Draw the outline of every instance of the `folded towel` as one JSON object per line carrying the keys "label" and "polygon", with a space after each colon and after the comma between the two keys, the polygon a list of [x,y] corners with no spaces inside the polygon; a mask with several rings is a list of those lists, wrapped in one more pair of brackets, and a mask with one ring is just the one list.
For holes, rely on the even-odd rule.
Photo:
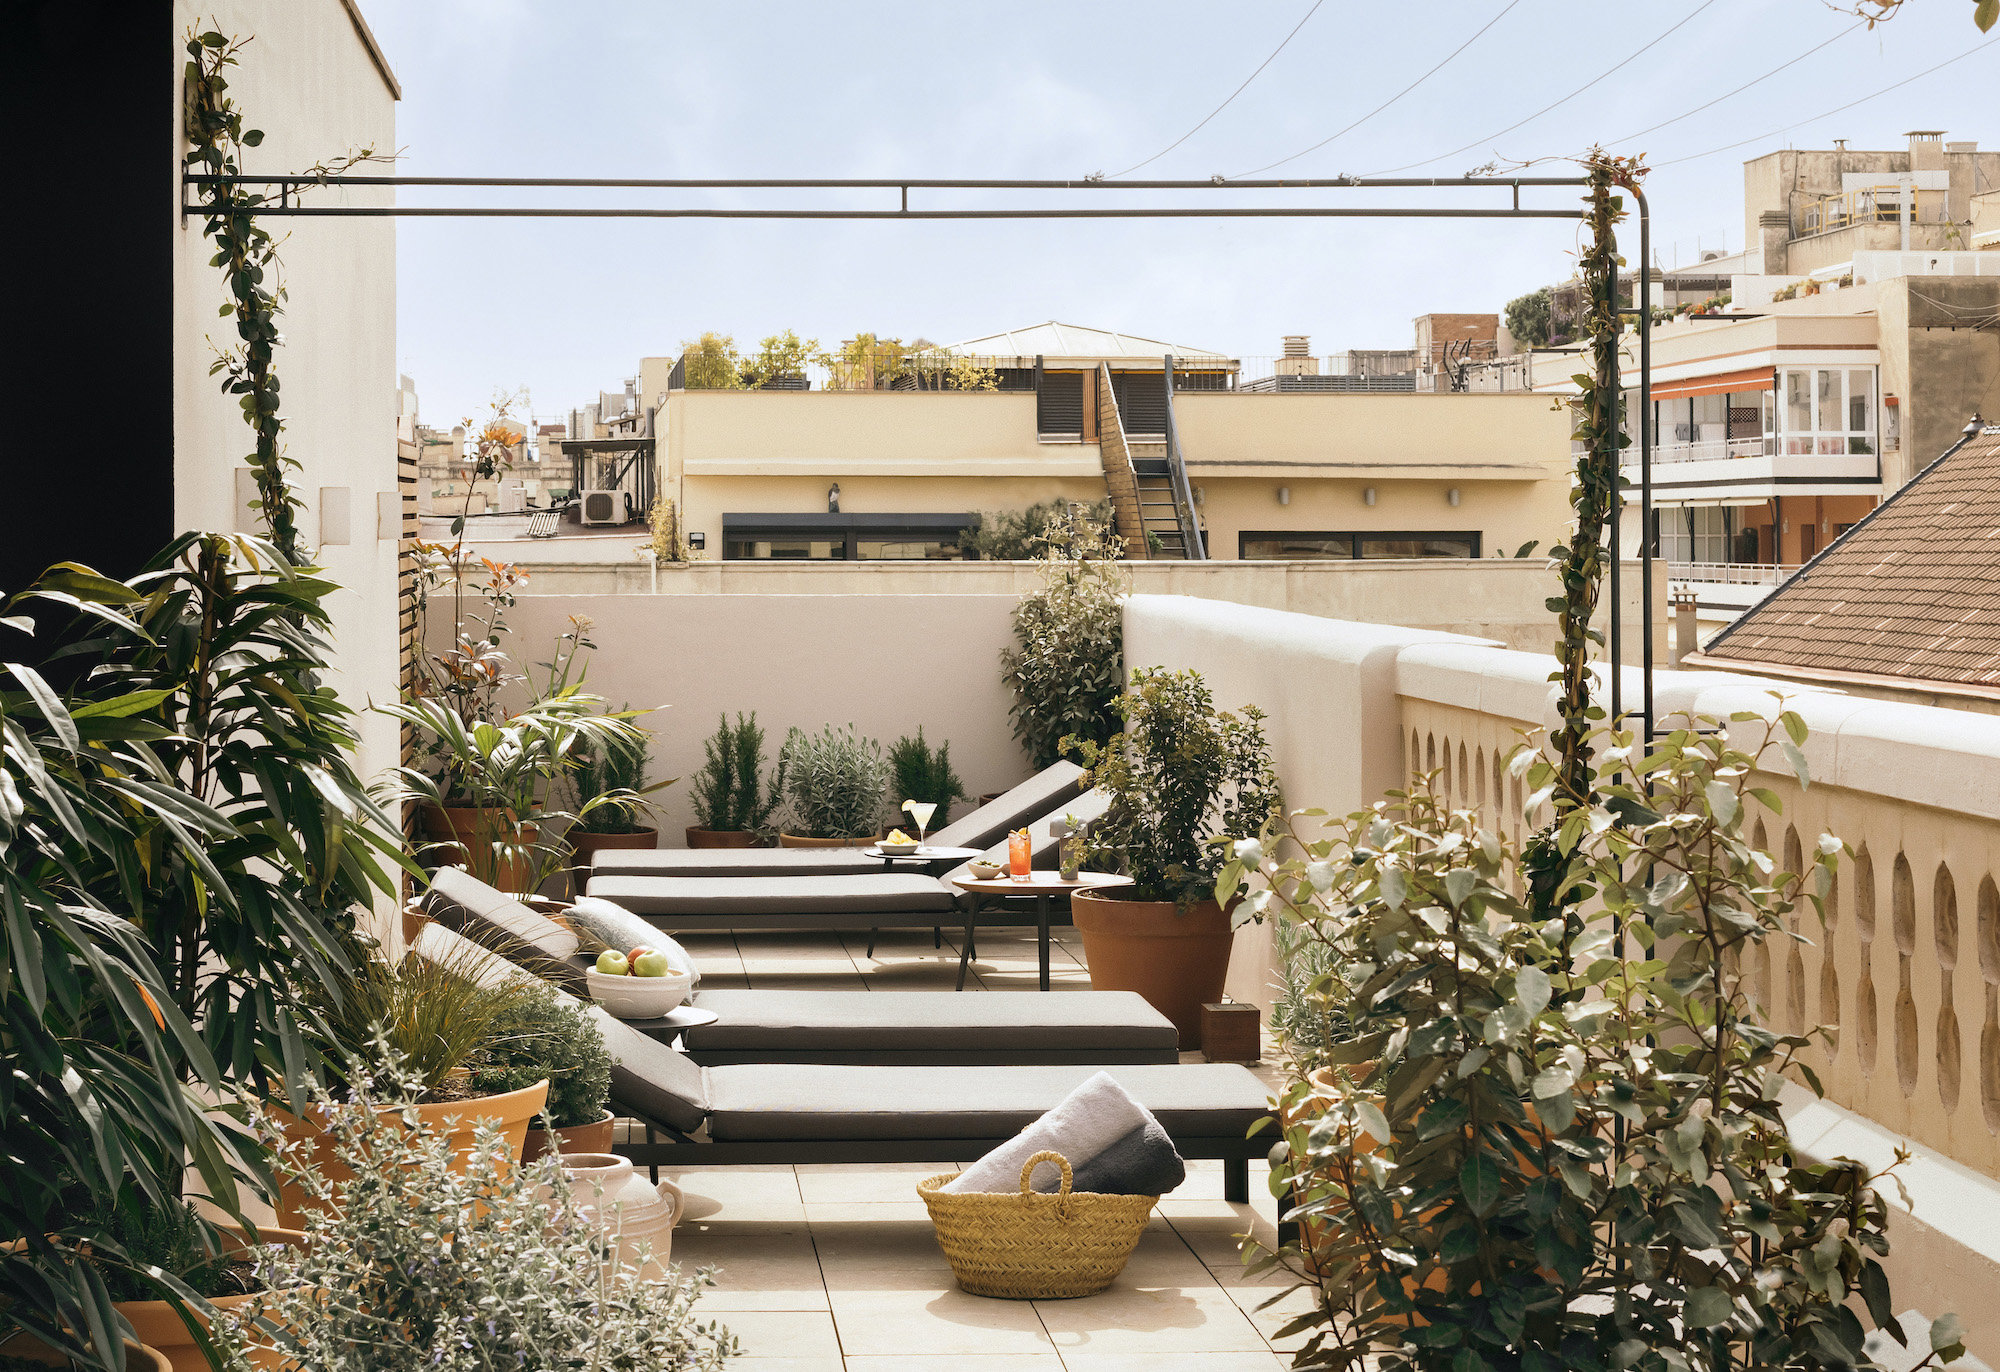
{"label": "folded towel", "polygon": [[640,916],[611,901],[596,897],[582,896],[574,900],[568,912],[572,922],[605,946],[623,952],[641,945],[649,946],[665,955],[675,972],[693,977],[697,985],[701,977],[691,957],[681,945]]}
{"label": "folded towel", "polygon": [[[1176,1189],[1186,1179],[1185,1165],[1163,1127],[1149,1117],[1141,1127],[1134,1129],[1078,1168],[1073,1164],[1073,1191],[1106,1195],[1164,1195]],[[1045,1174],[1060,1170],[1046,1167],[1036,1169],[1035,1190],[1053,1192],[1059,1188],[1059,1177],[1045,1178]]]}
{"label": "folded towel", "polygon": [[1019,1191],[1021,1168],[1035,1153],[1053,1148],[1070,1161],[1073,1172],[1152,1118],[1108,1073],[1098,1072],[1015,1137],[970,1165],[957,1179],[940,1189],[953,1193],[1014,1193]]}

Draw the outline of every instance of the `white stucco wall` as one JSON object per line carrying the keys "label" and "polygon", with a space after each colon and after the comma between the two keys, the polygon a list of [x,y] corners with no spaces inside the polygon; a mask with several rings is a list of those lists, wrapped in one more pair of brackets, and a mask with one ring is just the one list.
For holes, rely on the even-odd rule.
{"label": "white stucco wall", "polygon": [[[342,588],[334,597],[336,670],[331,684],[352,706],[393,698],[397,688],[396,531],[378,540],[376,494],[396,492],[395,241],[392,219],[268,219],[267,226],[285,240],[279,251],[287,297],[279,325],[285,341],[277,359],[287,454],[301,465],[292,476],[301,499],[300,528],[307,546],[321,545],[321,488],[338,487],[349,491],[350,543],[320,547],[319,562]],[[297,171],[364,147],[395,148],[395,95],[342,1],[173,0],[175,48],[160,59],[172,87],[163,93],[162,154],[179,168],[184,149],[180,120],[184,35],[197,26],[252,39],[228,76],[230,93],[265,140],[245,157],[248,172]],[[235,396],[223,395],[209,369],[220,346],[236,341],[233,323],[217,315],[227,293],[198,217],[181,217],[177,203],[160,209],[174,236],[175,390],[175,528],[225,530],[249,527],[238,503],[235,474],[255,447]],[[396,762],[397,732],[392,720],[362,713],[360,766],[366,777]],[[388,190],[312,191],[315,204],[387,203]]]}

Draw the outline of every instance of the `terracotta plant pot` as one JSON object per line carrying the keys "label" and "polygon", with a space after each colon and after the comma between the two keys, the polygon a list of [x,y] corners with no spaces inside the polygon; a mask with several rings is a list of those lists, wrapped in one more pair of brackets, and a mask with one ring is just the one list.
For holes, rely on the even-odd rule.
{"label": "terracotta plant pot", "polygon": [[1227,913],[1212,900],[1200,902],[1181,915],[1172,902],[1121,900],[1110,894],[1080,889],[1071,898],[1072,919],[1081,936],[1093,989],[1134,991],[1175,1024],[1181,1049],[1200,1045],[1200,1005],[1221,999],[1234,937]]}
{"label": "terracotta plant pot", "polygon": [[521,854],[496,862],[491,845],[510,830],[518,829],[517,842],[532,847],[539,839],[539,827],[533,823],[516,825],[510,812],[487,807],[438,807],[426,804],[420,808],[426,836],[437,842],[454,842],[462,846],[464,863],[473,876],[508,893],[523,893],[533,888],[533,862]]}
{"label": "terracotta plant pot", "polygon": [[572,826],[566,835],[566,841],[571,849],[573,865],[579,867],[590,866],[596,852],[602,850],[649,850],[657,847],[658,829],[651,827],[643,827],[632,833],[588,833]]}
{"label": "terracotta plant pot", "polygon": [[778,836],[780,846],[786,848],[836,848],[865,847],[877,842],[877,835],[870,835],[839,838],[816,838],[782,833]]}
{"label": "terracotta plant pot", "polygon": [[[527,1129],[546,1104],[549,1082],[545,1080],[518,1091],[491,1096],[416,1106],[420,1127],[445,1134],[454,1150],[454,1169],[464,1171],[479,1123],[491,1120],[501,1132],[512,1162],[520,1159]],[[312,1163],[325,1179],[336,1185],[352,1178],[352,1171],[336,1157],[331,1141],[322,1125],[273,1109],[285,1133],[285,1149]],[[315,1204],[295,1180],[281,1175],[276,1212],[281,1225],[298,1228]],[[400,1112],[386,1106],[377,1112],[386,1127],[399,1127]]]}
{"label": "terracotta plant pot", "polygon": [[[58,1368],[67,1368],[72,1365],[68,1359],[32,1335],[20,1334],[0,1344],[0,1359],[17,1358]],[[153,1347],[129,1341],[125,1344],[125,1372],[172,1372],[173,1365],[164,1353]]]}
{"label": "terracotta plant pot", "polygon": [[533,1162],[549,1151],[558,1150],[566,1157],[584,1154],[606,1154],[611,1152],[614,1137],[615,1115],[607,1109],[599,1121],[549,1130],[533,1128],[527,1129],[521,1153],[523,1166]]}
{"label": "terracotta plant pot", "polygon": [[[175,1306],[165,1300],[117,1301],[114,1308],[131,1324],[138,1341],[162,1355],[173,1372],[210,1372],[211,1364],[198,1347]],[[258,1227],[259,1241],[299,1246],[307,1237],[297,1229]],[[253,1294],[213,1297],[211,1303],[224,1312],[236,1311],[259,1298]],[[275,1349],[251,1349],[250,1363],[257,1368],[278,1368],[283,1364]],[[243,1245],[242,1234],[223,1229],[224,1244],[240,1249]]]}
{"label": "terracotta plant pot", "polygon": [[760,846],[760,837],[755,831],[739,830],[712,830],[689,825],[685,830],[686,846],[691,849],[742,849]]}

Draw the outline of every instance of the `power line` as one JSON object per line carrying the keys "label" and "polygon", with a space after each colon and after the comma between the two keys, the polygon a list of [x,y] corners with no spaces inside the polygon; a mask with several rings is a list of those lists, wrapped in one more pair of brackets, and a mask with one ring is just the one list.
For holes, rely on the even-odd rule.
{"label": "power line", "polygon": [[1627,57],[1556,101],[1493,134],[1482,137],[1452,151],[1379,173],[1371,172],[1366,175],[1387,175],[1409,170],[1460,155],[1522,127],[1572,100],[1606,79],[1663,41],[1713,5],[1717,0],[1705,0],[1680,20]]}
{"label": "power line", "polygon": [[1842,30],[1785,63],[1732,90],[1686,112],[1616,141],[1612,146],[1628,145],[1640,138],[1688,118],[1737,95],[1793,66],[1818,52],[1848,34],[1866,26],[1867,21],[1863,20],[1854,25]]}
{"label": "power line", "polygon": [[1519,4],[1520,0],[1511,1],[1491,20],[1445,58],[1390,99],[1336,133],[1305,149],[1267,165],[1247,172],[1239,173],[1228,179],[1237,179],[1258,175],[1273,168],[1284,165],[1332,143],[1382,112],[1409,94],[1466,50]]}
{"label": "power line", "polygon": [[1779,129],[1702,152],[1653,164],[1657,168],[1696,160],[1755,143],[1759,143],[1866,103],[1968,58],[2000,42],[2000,37],[1995,37],[1937,65],[1857,99]]}
{"label": "power line", "polygon": [[1122,177],[1159,159],[1185,142],[1214,118],[1240,95],[1284,49],[1320,8],[1325,0],[1316,0],[1306,14],[1286,37],[1234,92],[1185,134],[1152,156],[1119,172],[1112,174],[1114,178]]}

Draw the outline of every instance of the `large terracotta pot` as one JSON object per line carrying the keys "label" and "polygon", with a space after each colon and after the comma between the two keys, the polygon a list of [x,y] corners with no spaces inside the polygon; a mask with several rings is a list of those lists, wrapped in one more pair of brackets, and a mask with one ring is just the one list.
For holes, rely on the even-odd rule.
{"label": "large terracotta pot", "polygon": [[[210,1372],[211,1364],[200,1350],[175,1306],[164,1300],[115,1302],[115,1308],[129,1321],[140,1343],[159,1351],[173,1372]],[[300,1246],[307,1236],[294,1228],[260,1228],[257,1232],[261,1243]],[[236,1311],[259,1298],[254,1294],[212,1297],[210,1302],[224,1312]],[[283,1363],[275,1349],[251,1348],[250,1363],[257,1368],[279,1368]],[[239,1250],[245,1245],[241,1234],[225,1228],[222,1235],[225,1245]]]}
{"label": "large terracotta pot", "polygon": [[437,842],[456,842],[462,846],[465,865],[473,876],[511,894],[533,890],[533,863],[527,856],[517,855],[496,862],[491,844],[518,827],[517,842],[530,847],[539,840],[539,826],[533,823],[516,825],[511,812],[489,807],[442,807],[423,805],[420,810],[426,835]]}
{"label": "large terracotta pot", "polygon": [[744,830],[712,830],[689,825],[685,830],[686,846],[691,849],[745,849],[760,846],[760,835],[754,831]]}
{"label": "large terracotta pot", "polygon": [[[563,1169],[584,1220],[604,1236],[614,1239],[619,1260],[639,1267],[641,1279],[656,1281],[668,1278],[673,1230],[684,1210],[685,1198],[679,1187],[663,1177],[657,1184],[636,1172],[632,1160],[606,1153],[578,1155],[566,1161]],[[645,1262],[640,1266],[638,1249],[643,1243],[649,1251]]]}
{"label": "large terracotta pot", "polygon": [[[18,1358],[59,1368],[67,1368],[72,1365],[68,1359],[32,1335],[20,1334],[0,1344],[0,1358]],[[125,1372],[171,1372],[174,1366],[163,1352],[151,1346],[127,1341],[125,1345]],[[205,1370],[209,1365],[204,1361],[201,1365]]]}
{"label": "large terracotta pot", "polygon": [[[466,1168],[480,1122],[493,1121],[507,1146],[510,1164],[521,1157],[527,1129],[546,1104],[549,1082],[545,1080],[512,1093],[416,1106],[420,1128],[445,1134],[453,1147],[455,1171]],[[319,1122],[296,1118],[277,1108],[272,1111],[284,1129],[286,1151],[312,1163],[324,1178],[336,1185],[352,1178],[352,1171],[335,1156],[331,1141]],[[281,1225],[299,1227],[315,1204],[295,1180],[281,1175],[276,1212]],[[386,1127],[399,1127],[400,1112],[393,1107],[384,1107],[376,1112]]]}
{"label": "large terracotta pot", "polygon": [[877,841],[877,835],[869,835],[838,838],[816,838],[780,833],[779,842],[781,847],[802,849],[868,847]]}
{"label": "large terracotta pot", "polygon": [[1181,915],[1172,902],[1120,900],[1113,894],[1081,889],[1071,896],[1071,917],[1081,936],[1093,989],[1134,991],[1175,1024],[1181,1049],[1200,1045],[1200,1005],[1221,1000],[1234,936],[1227,913],[1214,900],[1200,902]]}
{"label": "large terracotta pot", "polygon": [[553,1129],[531,1128],[527,1130],[521,1153],[521,1162],[525,1166],[550,1151],[559,1151],[565,1157],[586,1154],[609,1154],[614,1141],[615,1115],[607,1109],[601,1119],[590,1123]]}

